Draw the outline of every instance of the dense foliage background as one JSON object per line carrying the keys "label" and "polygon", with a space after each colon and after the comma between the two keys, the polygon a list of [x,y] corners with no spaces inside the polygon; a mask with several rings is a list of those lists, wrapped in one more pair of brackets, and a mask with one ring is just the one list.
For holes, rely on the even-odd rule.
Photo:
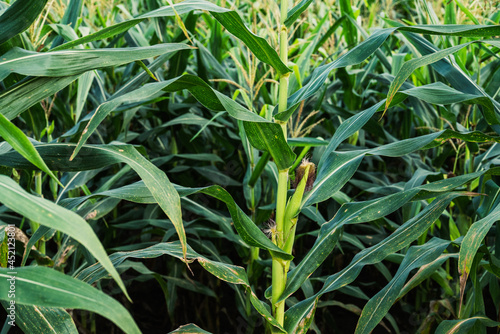
{"label": "dense foliage background", "polygon": [[[186,333],[261,333],[270,327],[264,319],[271,280],[271,255],[241,234],[249,220],[272,239],[278,176],[280,143],[257,149],[253,137],[267,137],[247,124],[277,117],[279,60],[270,65],[248,42],[267,43],[277,51],[280,10],[277,1],[211,0],[214,8],[199,1],[137,0],[105,1],[60,0],[30,1],[0,1],[0,241],[2,320],[8,305],[8,266],[14,264],[19,278],[16,284],[16,326],[8,333],[106,333],[131,332],[166,333],[191,322],[200,327],[184,327]],[[293,150],[290,184],[296,184],[294,171],[304,156],[319,166],[316,184],[305,196],[298,220],[286,309],[302,311],[286,313],[284,328],[290,333],[306,332],[327,333],[388,333],[451,333],[452,327],[461,332],[485,333],[500,324],[500,276],[499,182],[497,166],[500,155],[500,78],[499,37],[500,5],[497,1],[426,1],[306,0],[290,2],[291,18],[288,34],[289,106],[297,106],[288,122],[288,142]],[[11,262],[8,251],[8,238],[15,238],[15,259]],[[265,42],[245,32],[233,15],[239,15],[245,25]],[[418,25],[415,29],[379,30]],[[385,39],[368,38],[388,32]],[[9,331],[8,317],[1,333]],[[256,311],[256,298],[264,301]]]}

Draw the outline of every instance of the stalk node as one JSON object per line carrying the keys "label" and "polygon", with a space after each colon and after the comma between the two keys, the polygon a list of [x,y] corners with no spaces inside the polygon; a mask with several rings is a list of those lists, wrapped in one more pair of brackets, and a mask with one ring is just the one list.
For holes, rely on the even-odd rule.
{"label": "stalk node", "polygon": [[290,72],[286,72],[288,73],[282,74],[280,75],[280,79],[282,79],[289,78],[290,74]]}

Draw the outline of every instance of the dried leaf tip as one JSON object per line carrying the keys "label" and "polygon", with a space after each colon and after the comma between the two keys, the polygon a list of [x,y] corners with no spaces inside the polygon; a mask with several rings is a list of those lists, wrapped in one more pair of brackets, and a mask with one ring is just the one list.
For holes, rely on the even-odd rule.
{"label": "dried leaf tip", "polygon": [[306,183],[305,190],[306,192],[311,190],[313,186],[316,176],[316,167],[314,163],[309,161],[309,159],[305,158],[304,158],[299,166],[296,168],[295,173],[295,180],[293,186],[294,190],[300,182],[304,176],[306,169],[309,165],[309,170]]}

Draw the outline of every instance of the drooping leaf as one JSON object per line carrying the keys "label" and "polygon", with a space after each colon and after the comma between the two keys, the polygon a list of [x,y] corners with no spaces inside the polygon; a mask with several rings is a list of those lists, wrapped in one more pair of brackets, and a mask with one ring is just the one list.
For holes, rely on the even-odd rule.
{"label": "drooping leaf", "polygon": [[[84,146],[81,151],[79,156],[70,161],[69,157],[76,145],[72,144],[41,144],[36,146],[37,151],[46,158],[53,170],[70,171],[77,171],[100,168],[121,162],[127,164],[137,172],[148,188],[158,204],[171,220],[175,227],[180,240],[185,248],[186,242],[186,238],[182,220],[182,216],[180,204],[180,198],[165,173],[155,166],[140,154],[133,146],[127,145],[122,145]],[[34,168],[30,164],[14,152],[11,152],[4,155],[4,159],[0,161],[0,165],[14,165],[18,168]]]}
{"label": "drooping leaf", "polygon": [[[216,261],[211,260],[199,254],[188,246],[186,254],[188,258],[198,261],[208,272],[222,280],[232,284],[239,284],[245,286],[251,294],[251,302],[259,313],[271,324],[283,332],[282,328],[272,316],[269,311],[257,297],[251,288],[244,268],[237,266]],[[181,244],[177,242],[159,243],[147,248],[128,252],[118,252],[111,255],[110,258],[116,267],[128,258],[155,258],[164,255],[168,255],[184,260]],[[97,263],[86,268],[79,273],[76,277],[90,283],[95,282],[105,277],[105,273],[99,263]]]}
{"label": "drooping leaf", "polygon": [[[31,305],[61,308],[82,309],[97,313],[107,318],[113,322],[126,333],[141,333],[141,332],[128,312],[122,305],[112,298],[88,284],[50,268],[44,267],[39,267],[30,266],[24,267],[16,268],[15,280],[16,290],[16,304],[27,305]],[[4,291],[8,291],[10,282],[7,280],[12,277],[8,269],[0,268],[0,288]],[[7,294],[1,294],[0,298],[4,300],[8,300]]]}
{"label": "drooping leaf", "polygon": [[4,78],[11,73],[17,73],[28,76],[38,76],[59,77],[76,75],[81,74],[87,71],[112,66],[116,66],[132,62],[138,60],[145,59],[190,48],[188,45],[172,43],[173,44],[159,44],[147,47],[135,47],[107,49],[82,49],[66,50],[50,52],[36,52],[24,50],[16,47],[12,49],[1,57],[0,64],[0,80]]}
{"label": "drooping leaf", "polygon": [[383,318],[387,313],[397,299],[402,288],[411,270],[415,269],[436,259],[450,243],[450,241],[434,238],[423,245],[410,247],[404,258],[404,259],[393,278],[387,285],[368,301],[363,310],[358,322],[355,333],[370,333]]}
{"label": "drooping leaf", "polygon": [[162,7],[136,18],[141,19],[148,18],[169,16],[180,15],[195,10],[207,10],[232,34],[241,40],[252,52],[255,56],[263,62],[268,64],[275,68],[279,74],[284,74],[292,71],[282,61],[277,53],[264,38],[257,36],[248,29],[239,15],[236,11],[226,9],[215,5],[207,1],[199,0],[187,0],[180,3],[169,6]]}
{"label": "drooping leaf", "polygon": [[85,246],[88,250],[104,267],[113,277],[125,294],[127,294],[125,287],[118,273],[111,263],[101,243],[95,233],[85,220],[74,212],[65,209],[45,199],[37,197],[26,192],[14,181],[6,176],[0,174],[0,202],[12,210],[40,224],[60,231],[70,236]]}
{"label": "drooping leaf", "polygon": [[[78,332],[72,318],[68,312],[62,308],[47,307],[30,305],[16,304],[15,307],[15,323],[24,333],[42,333],[65,334],[77,334]],[[4,308],[9,307],[7,301],[2,301]]]}
{"label": "drooping leaf", "polygon": [[55,180],[59,182],[57,178],[53,173],[48,167],[34,147],[33,145],[26,135],[17,127],[7,119],[4,115],[0,114],[0,136],[14,148],[18,152],[24,157]]}
{"label": "drooping leaf", "polygon": [[173,79],[157,83],[152,83],[108,101],[100,106],[94,113],[88,124],[83,132],[76,149],[72,156],[76,156],[81,146],[85,143],[88,138],[107,115],[121,104],[144,100],[144,98],[149,98],[154,96],[163,90],[170,92],[186,89],[190,91],[196,99],[206,107],[216,111],[225,110],[234,118],[238,120],[245,121],[245,127],[248,128],[248,135],[251,142],[255,147],[264,150],[269,151],[280,169],[285,169],[291,166],[295,160],[295,155],[288,146],[282,133],[280,125],[269,121],[246,109],[236,102],[213,89],[206,83],[198,77],[191,75],[184,75]]}
{"label": "drooping leaf", "polygon": [[[149,192],[144,189],[141,191],[136,188],[130,187],[129,195],[125,192],[115,196],[132,196],[126,199],[135,200],[142,203],[151,203],[151,195],[162,208],[175,226],[181,241],[185,244],[185,234],[182,222],[178,193],[168,180],[167,176],[160,170],[143,157],[131,145],[84,145],[74,160],[67,161],[75,146],[74,144],[40,144],[35,147],[41,155],[54,170],[65,171],[76,171],[87,170],[105,167],[119,162],[126,163],[140,175]],[[209,195],[224,202],[228,208],[236,228],[243,240],[250,245],[262,248],[270,251],[277,257],[290,260],[292,256],[278,248],[266,236],[244,212],[237,205],[229,193],[220,186],[213,186],[205,188],[183,188],[183,197],[199,192]],[[13,166],[17,168],[34,168],[31,164],[13,151],[1,155],[0,165]]]}
{"label": "drooping leaf", "polygon": [[374,264],[380,262],[389,254],[393,253],[409,244],[416,239],[430,227],[453,199],[462,194],[450,193],[438,197],[416,216],[402,225],[388,237],[374,246],[365,249],[358,253],[347,267],[338,273],[328,277],[320,291],[314,295],[296,304],[286,311],[285,316],[285,329],[289,332],[295,330],[307,315],[312,312],[318,300],[323,294],[333,291],[351,283],[359,274],[365,265]]}
{"label": "drooping leaf", "polygon": [[470,329],[474,326],[476,322],[480,321],[484,325],[488,327],[496,327],[500,326],[500,323],[483,316],[475,316],[470,318],[457,320],[446,320],[441,322],[434,333],[439,334],[449,334],[464,333],[468,333]]}
{"label": "drooping leaf", "polygon": [[268,43],[265,39],[254,34],[247,28],[238,13],[234,11],[218,12],[213,11],[211,13],[227,30],[245,43],[245,44],[259,60],[272,66],[281,75],[292,72],[281,60],[277,52]]}

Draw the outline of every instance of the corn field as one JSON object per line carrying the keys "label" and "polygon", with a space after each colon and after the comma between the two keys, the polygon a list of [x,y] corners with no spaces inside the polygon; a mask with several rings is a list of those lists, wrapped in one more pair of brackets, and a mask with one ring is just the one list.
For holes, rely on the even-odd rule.
{"label": "corn field", "polygon": [[183,0],[0,0],[0,304],[0,334],[193,333],[398,333],[497,333],[500,329],[500,10],[499,0]]}

